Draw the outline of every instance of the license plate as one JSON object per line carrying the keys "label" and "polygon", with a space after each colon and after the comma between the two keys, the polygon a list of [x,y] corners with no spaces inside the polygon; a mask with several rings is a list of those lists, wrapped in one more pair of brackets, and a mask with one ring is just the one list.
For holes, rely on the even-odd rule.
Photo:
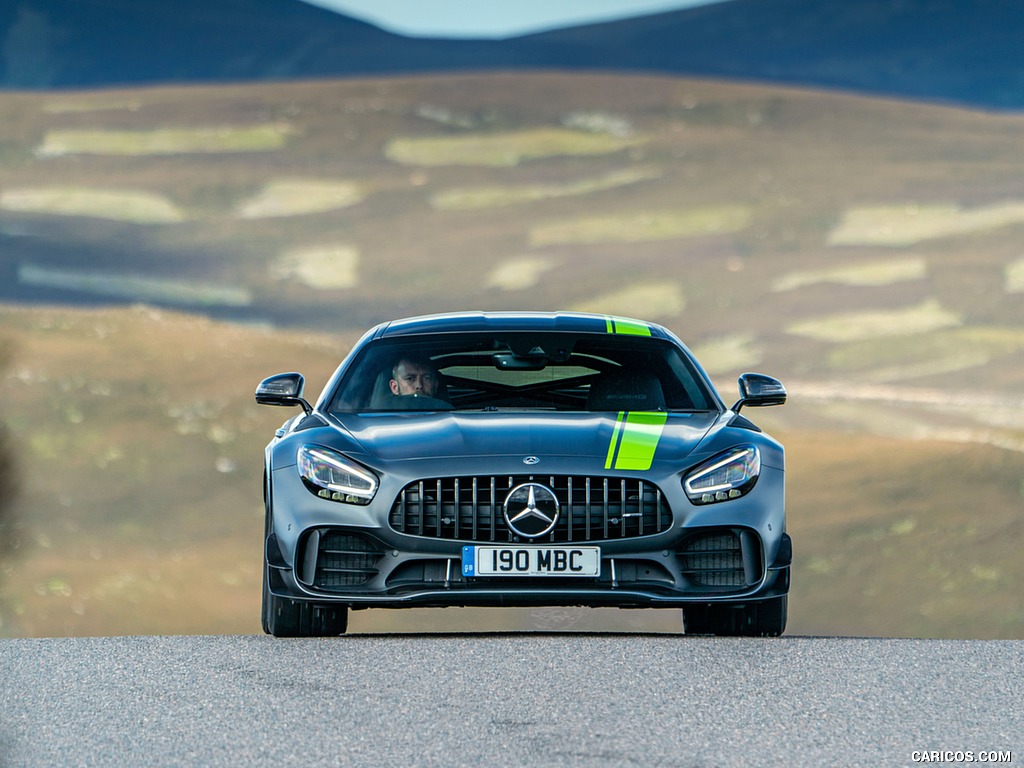
{"label": "license plate", "polygon": [[600,575],[600,547],[482,546],[464,546],[462,552],[462,563],[463,575],[467,577],[523,576],[596,577]]}

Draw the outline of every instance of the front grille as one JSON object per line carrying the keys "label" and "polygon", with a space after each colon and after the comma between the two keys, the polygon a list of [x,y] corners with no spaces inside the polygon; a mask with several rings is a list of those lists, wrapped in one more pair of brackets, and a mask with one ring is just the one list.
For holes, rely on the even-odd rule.
{"label": "front grille", "polygon": [[510,491],[523,483],[533,482],[545,484],[555,493],[560,505],[560,513],[556,526],[551,532],[529,541],[546,542],[573,542],[615,540],[655,534],[668,530],[672,522],[671,511],[658,486],[636,479],[577,476],[527,476],[523,475],[438,478],[411,483],[400,492],[391,509],[389,521],[393,529],[404,534],[451,540],[498,542],[518,540],[504,520],[503,504]]}
{"label": "front grille", "polygon": [[717,530],[712,533],[704,533],[689,537],[678,547],[683,573],[695,584],[701,586],[717,586],[740,587],[746,585],[747,581],[744,565],[742,546],[740,537],[732,530]]}
{"label": "front grille", "polygon": [[375,541],[363,535],[332,529],[314,529],[307,537],[298,580],[312,587],[328,591],[346,587],[366,585],[378,572],[377,563],[384,553]]}

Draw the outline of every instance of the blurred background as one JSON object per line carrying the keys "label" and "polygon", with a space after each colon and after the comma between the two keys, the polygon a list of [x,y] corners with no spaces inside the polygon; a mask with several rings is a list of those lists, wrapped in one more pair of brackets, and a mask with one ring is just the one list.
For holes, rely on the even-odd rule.
{"label": "blurred background", "polygon": [[[263,447],[288,413],[254,405],[257,381],[280,371],[301,370],[314,397],[355,340],[375,322],[422,313],[466,309],[570,309],[639,317],[667,325],[693,349],[732,403],[739,373],[758,369],[786,382],[790,404],[755,414],[788,447],[788,523],[796,546],[789,634],[1024,638],[1024,153],[1024,18],[1011,0],[728,0],[716,3],[545,3],[508,2],[427,4],[268,0],[20,0],[0,7],[0,315],[0,636],[259,633]],[[449,610],[356,612],[352,631],[509,630],[680,630],[679,611]]]}

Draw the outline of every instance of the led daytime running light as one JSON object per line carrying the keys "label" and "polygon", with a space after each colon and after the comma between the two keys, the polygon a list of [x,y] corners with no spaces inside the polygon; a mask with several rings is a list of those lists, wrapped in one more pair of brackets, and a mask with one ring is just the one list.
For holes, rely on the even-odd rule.
{"label": "led daytime running light", "polygon": [[372,473],[356,465],[337,452],[320,446],[306,445],[299,449],[297,457],[298,471],[308,489],[319,497],[327,500],[364,505],[368,504],[375,494],[378,486],[378,480]]}
{"label": "led daytime running light", "polygon": [[760,473],[760,457],[758,449],[754,446],[744,446],[712,460],[698,469],[684,480],[684,488],[691,502],[698,505],[726,501],[743,496],[753,487]]}

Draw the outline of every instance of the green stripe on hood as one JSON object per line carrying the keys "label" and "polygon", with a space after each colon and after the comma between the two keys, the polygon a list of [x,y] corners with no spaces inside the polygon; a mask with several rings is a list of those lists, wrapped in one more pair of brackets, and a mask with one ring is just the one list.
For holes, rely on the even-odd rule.
{"label": "green stripe on hood", "polygon": [[650,468],[668,416],[667,412],[620,412],[617,419],[610,443],[605,466],[606,469],[645,471]]}

